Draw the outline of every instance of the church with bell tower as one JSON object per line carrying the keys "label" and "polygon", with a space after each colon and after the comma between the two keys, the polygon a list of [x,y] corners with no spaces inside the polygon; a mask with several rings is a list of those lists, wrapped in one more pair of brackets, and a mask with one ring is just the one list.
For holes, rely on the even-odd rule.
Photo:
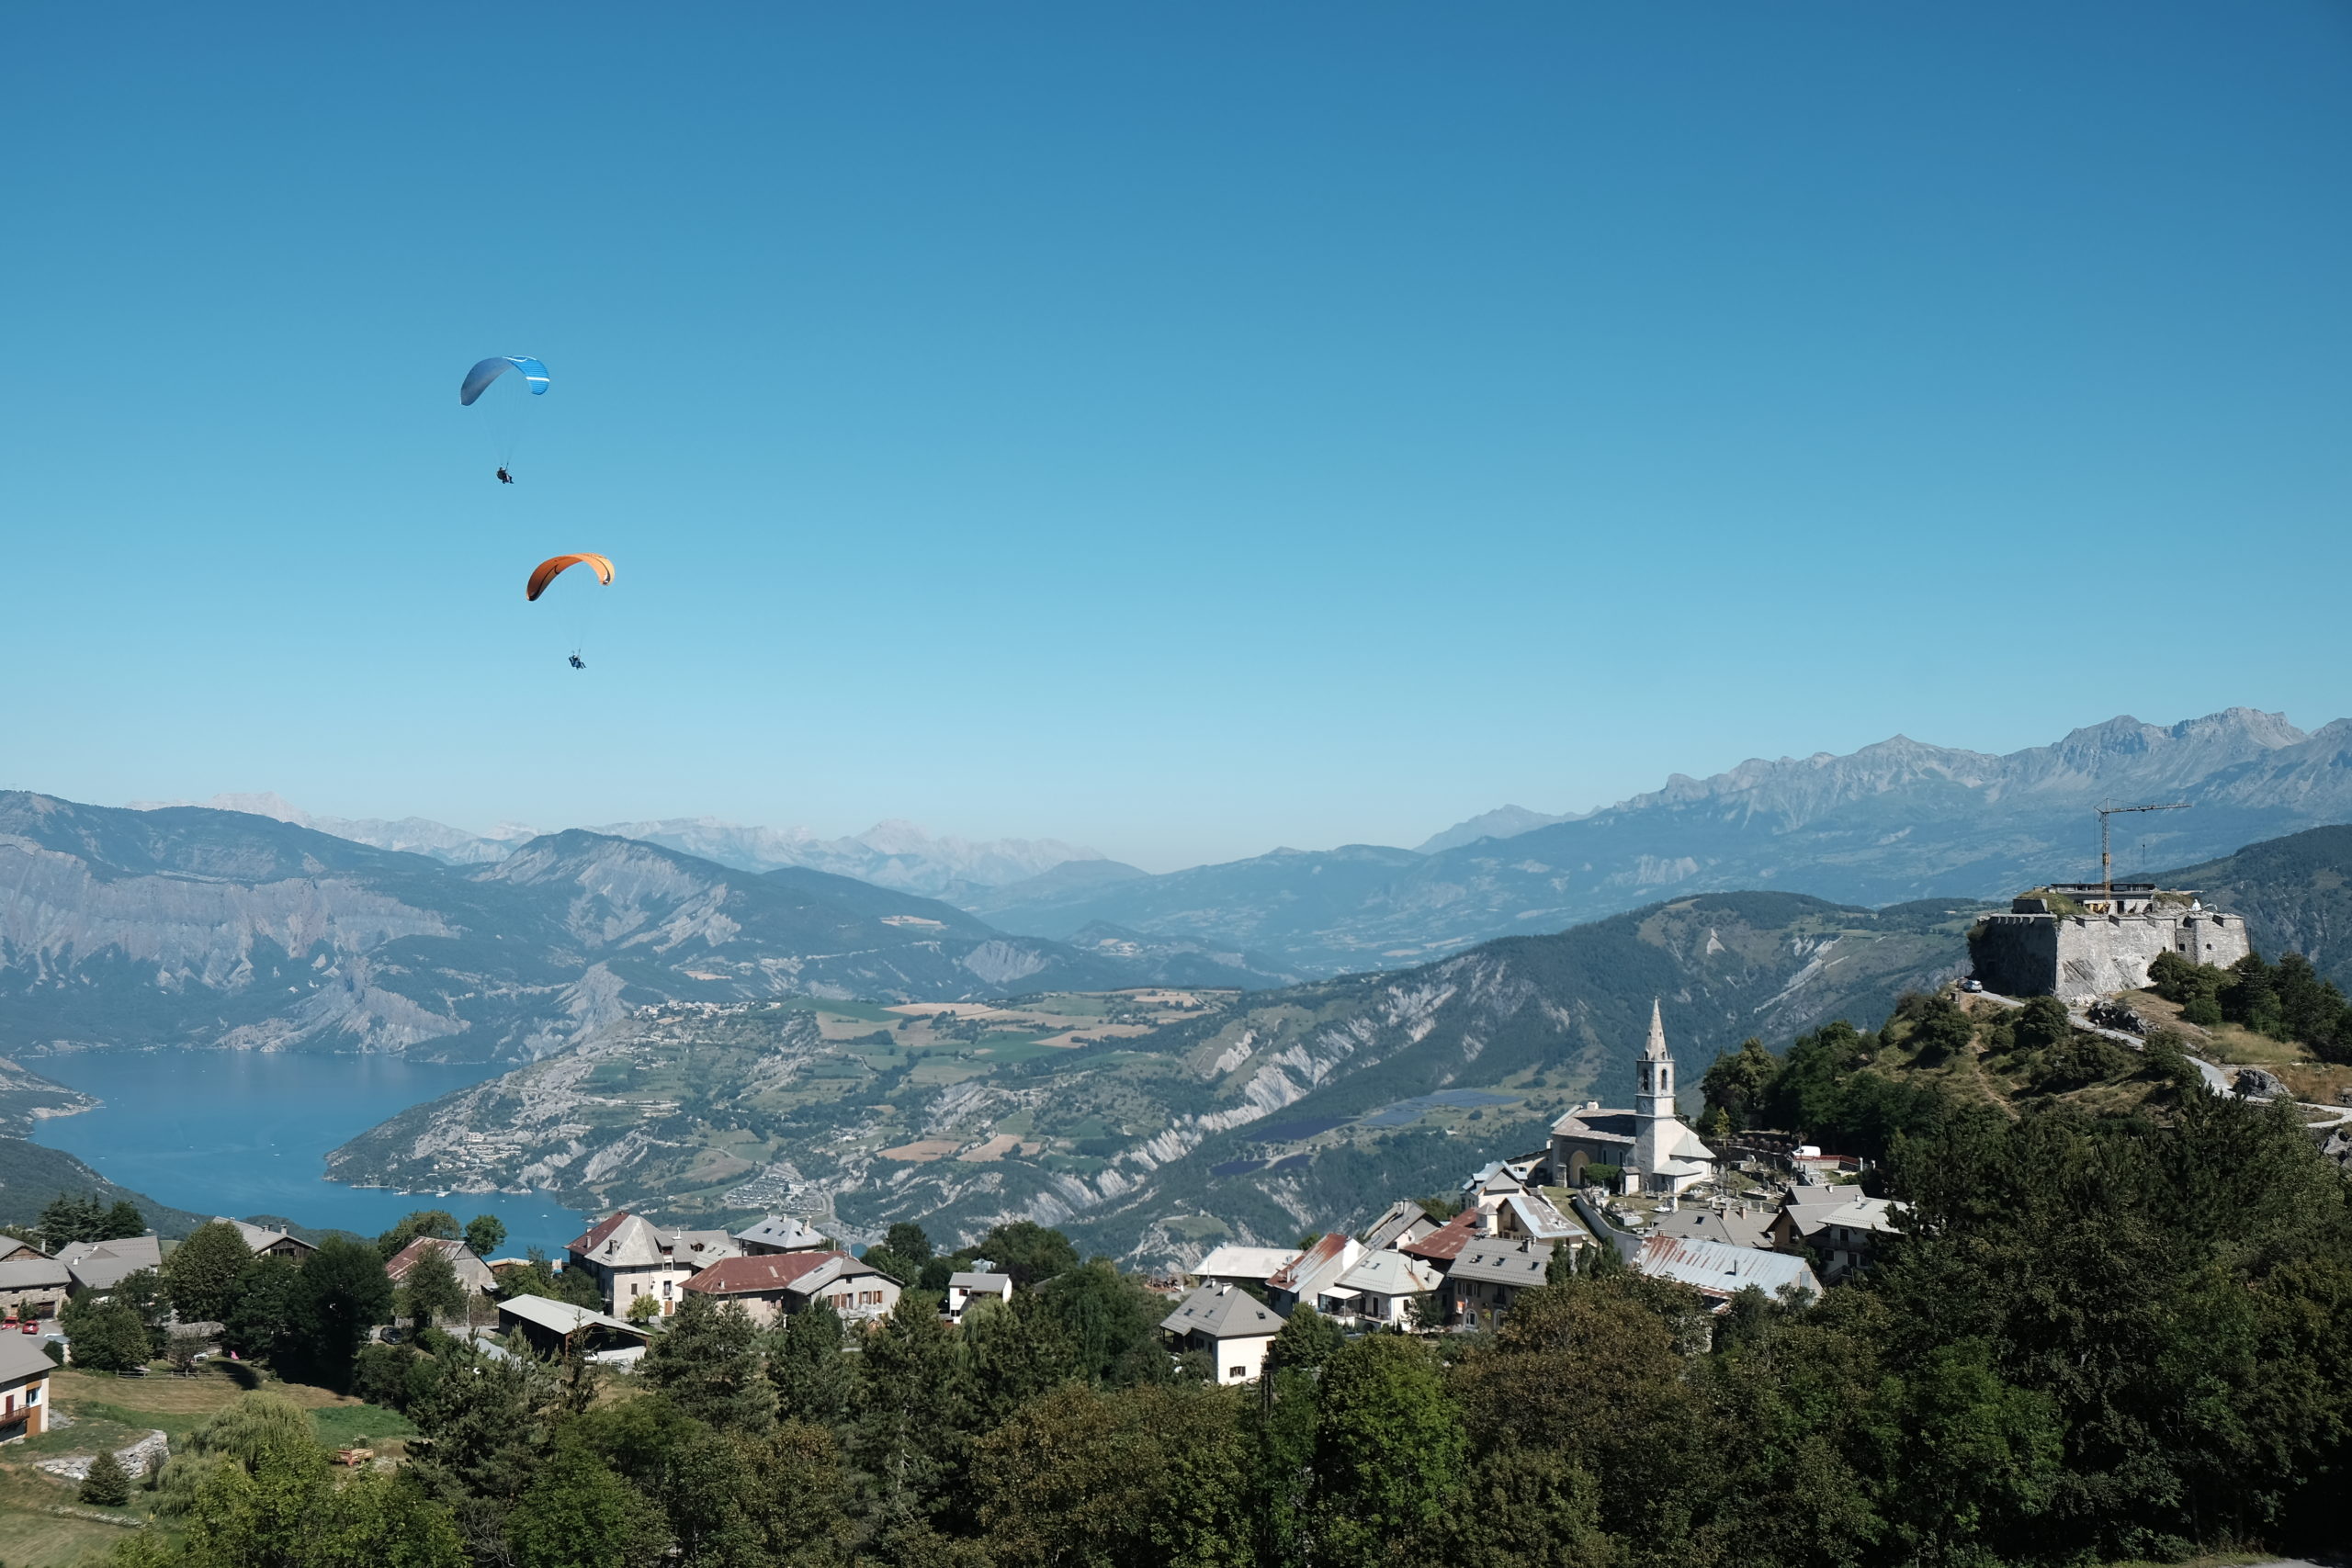
{"label": "church with bell tower", "polygon": [[1588,1185],[1587,1166],[1614,1167],[1620,1174],[1611,1186],[1621,1193],[1672,1194],[1687,1190],[1710,1173],[1714,1154],[1678,1115],[1675,1087],[1676,1066],[1666,1043],[1659,1003],[1654,998],[1647,1040],[1636,1065],[1636,1102],[1632,1110],[1605,1109],[1593,1100],[1563,1115],[1552,1127],[1547,1160],[1552,1184],[1573,1187]]}

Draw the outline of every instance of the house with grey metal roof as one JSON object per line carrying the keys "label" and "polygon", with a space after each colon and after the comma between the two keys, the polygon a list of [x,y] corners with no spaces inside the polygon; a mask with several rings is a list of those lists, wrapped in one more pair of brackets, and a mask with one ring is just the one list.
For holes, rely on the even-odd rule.
{"label": "house with grey metal roof", "polygon": [[1445,1296],[1447,1320],[1467,1327],[1492,1326],[1498,1323],[1521,1292],[1545,1286],[1554,1244],[1531,1239],[1474,1238],[1464,1247],[1446,1275]]}
{"label": "house with grey metal roof", "polygon": [[1815,1296],[1821,1294],[1820,1282],[1804,1258],[1778,1252],[1668,1235],[1651,1235],[1630,1261],[1634,1269],[1645,1274],[1694,1287],[1722,1308],[1741,1290],[1753,1287],[1776,1296],[1786,1288]]}
{"label": "house with grey metal roof", "polygon": [[1653,1215],[1650,1234],[1751,1247],[1772,1247],[1770,1227],[1778,1211],[1764,1202],[1718,1202],[1714,1204],[1679,1207],[1671,1212],[1661,1212]]}
{"label": "house with grey metal roof", "polygon": [[316,1250],[315,1246],[286,1232],[226,1216],[214,1216],[214,1222],[232,1225],[236,1229],[248,1249],[256,1256],[277,1256],[300,1262]]}
{"label": "house with grey metal roof", "polygon": [[0,1308],[13,1317],[41,1318],[52,1316],[72,1292],[74,1276],[64,1263],[35,1254],[28,1258],[0,1263]]}
{"label": "house with grey metal roof", "polygon": [[1542,1193],[1531,1190],[1506,1195],[1493,1213],[1494,1235],[1509,1238],[1526,1239],[1575,1247],[1591,1244],[1592,1238],[1584,1225],[1562,1213]]}
{"label": "house with grey metal roof", "polygon": [[1362,1235],[1365,1246],[1374,1250],[1397,1247],[1419,1239],[1439,1229],[1440,1222],[1430,1217],[1419,1202],[1408,1200],[1393,1203]]}
{"label": "house with grey metal roof", "polygon": [[768,1214],[757,1223],[733,1233],[731,1238],[747,1257],[797,1252],[834,1250],[834,1244],[813,1225],[797,1217]]}
{"label": "house with grey metal roof", "polygon": [[1202,1285],[1192,1292],[1159,1325],[1174,1349],[1206,1351],[1213,1359],[1215,1380],[1220,1383],[1250,1382],[1260,1375],[1273,1337],[1283,1326],[1283,1315],[1273,1307],[1233,1285]]}
{"label": "house with grey metal roof", "polygon": [[1770,1219],[1765,1245],[1785,1253],[1809,1253],[1822,1261],[1824,1277],[1829,1283],[1840,1282],[1867,1266],[1881,1238],[1896,1233],[1895,1212],[1902,1206],[1894,1201],[1868,1197],[1853,1187],[1831,1189],[1838,1196],[1822,1200],[1788,1202]]}
{"label": "house with grey metal roof", "polygon": [[544,1355],[564,1355],[569,1348],[584,1352],[592,1360],[609,1365],[628,1365],[641,1358],[650,1338],[650,1331],[616,1317],[567,1303],[533,1295],[520,1295],[499,1303],[499,1318],[502,1328],[519,1333],[535,1350]]}
{"label": "house with grey metal roof", "polygon": [[1396,1251],[1384,1250],[1368,1253],[1336,1280],[1334,1293],[1324,1298],[1332,1315],[1352,1316],[1363,1322],[1391,1326],[1410,1326],[1413,1303],[1438,1292],[1445,1277],[1432,1266]]}
{"label": "house with grey metal roof", "polygon": [[1203,1258],[1189,1272],[1204,1283],[1249,1283],[1263,1288],[1273,1276],[1300,1255],[1297,1247],[1272,1247],[1229,1244],[1217,1247]]}
{"label": "house with grey metal roof", "polygon": [[976,1299],[991,1297],[1000,1301],[1010,1301],[1014,1284],[1010,1276],[980,1271],[957,1271],[950,1275],[946,1297],[945,1314],[949,1319],[959,1322],[967,1307]]}
{"label": "house with grey metal roof", "polygon": [[67,1266],[76,1290],[107,1292],[133,1273],[162,1267],[160,1238],[151,1235],[97,1242],[70,1244],[59,1250],[57,1261]]}

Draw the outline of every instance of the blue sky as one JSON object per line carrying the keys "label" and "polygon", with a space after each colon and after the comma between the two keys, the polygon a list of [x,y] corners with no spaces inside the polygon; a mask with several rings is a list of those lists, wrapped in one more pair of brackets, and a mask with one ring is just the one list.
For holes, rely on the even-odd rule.
{"label": "blue sky", "polygon": [[[0,58],[8,242],[0,248],[0,783],[102,802],[273,788],[319,812],[560,824],[699,813],[842,833],[891,815],[972,836],[1063,836],[1156,869],[1291,845],[1406,841],[1500,802],[1577,809],[1754,756],[1844,750],[1894,733],[2003,751],[2125,711],[2163,722],[2245,703],[2314,724],[2352,711],[2340,607],[2352,543],[2352,14],[2340,5],[1406,5],[14,7]],[[511,490],[456,382],[476,357],[539,355],[556,384],[526,415]],[[524,604],[528,566],[571,548],[612,554],[617,583]]]}

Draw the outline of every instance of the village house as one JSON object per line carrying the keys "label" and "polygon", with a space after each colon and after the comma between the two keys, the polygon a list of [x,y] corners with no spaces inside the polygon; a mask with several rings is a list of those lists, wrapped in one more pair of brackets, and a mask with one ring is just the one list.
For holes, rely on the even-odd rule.
{"label": "village house", "polygon": [[1446,1317],[1467,1327],[1495,1326],[1521,1292],[1545,1286],[1554,1247],[1539,1241],[1472,1238],[1453,1262],[1445,1279]]}
{"label": "village house", "polygon": [[47,1430],[51,1375],[56,1368],[37,1340],[12,1336],[0,1338],[0,1443],[40,1435]]}
{"label": "village house", "polygon": [[1668,1235],[1648,1236],[1631,1261],[1636,1271],[1693,1287],[1719,1311],[1726,1309],[1733,1295],[1751,1286],[1772,1297],[1790,1288],[1804,1295],[1819,1296],[1821,1283],[1803,1258],[1778,1252]]}
{"label": "village house", "polygon": [[1769,1232],[1778,1211],[1765,1202],[1718,1202],[1713,1205],[1696,1205],[1654,1214],[1651,1234],[1743,1247],[1770,1248],[1774,1244]]}
{"label": "village house", "polygon": [[1680,1193],[1711,1174],[1714,1155],[1678,1116],[1675,1100],[1675,1064],[1666,1044],[1659,1005],[1655,999],[1646,1044],[1636,1065],[1637,1085],[1634,1107],[1630,1111],[1603,1109],[1594,1100],[1564,1115],[1554,1124],[1546,1160],[1552,1186],[1574,1188],[1585,1186],[1587,1165],[1612,1166],[1621,1172],[1614,1187],[1623,1193]]}
{"label": "village house", "polygon": [[1317,1308],[1336,1315],[1351,1315],[1362,1322],[1394,1327],[1413,1326],[1413,1303],[1436,1292],[1444,1278],[1428,1264],[1392,1250],[1369,1252],[1337,1280],[1334,1289]]}
{"label": "village house", "polygon": [[60,1249],[56,1260],[69,1269],[75,1292],[107,1292],[130,1275],[144,1269],[160,1269],[162,1262],[160,1238],[152,1234],[107,1241],[69,1244]]}
{"label": "village house", "polygon": [[428,1252],[438,1252],[447,1257],[461,1287],[469,1292],[493,1293],[497,1281],[492,1269],[461,1241],[419,1236],[400,1250],[385,1265],[385,1272],[396,1286],[401,1283],[421,1258]]}
{"label": "village house", "polygon": [[1496,1236],[1537,1241],[1577,1247],[1591,1244],[1592,1238],[1583,1224],[1563,1213],[1542,1193],[1531,1190],[1508,1195],[1491,1214],[1489,1234]]}
{"label": "village house", "polygon": [[1467,1246],[1485,1235],[1486,1215],[1475,1206],[1462,1211],[1442,1226],[1417,1240],[1400,1244],[1396,1250],[1433,1269],[1442,1277],[1447,1273]]}
{"label": "village house", "polygon": [[1203,1350],[1211,1356],[1215,1380],[1224,1384],[1253,1381],[1261,1374],[1268,1350],[1284,1321],[1282,1313],[1230,1284],[1204,1284],[1194,1289],[1159,1325],[1176,1351]]}
{"label": "village house", "polygon": [[1440,1222],[1430,1216],[1419,1201],[1400,1201],[1394,1203],[1363,1232],[1363,1239],[1366,1247],[1374,1250],[1392,1249],[1419,1239],[1439,1229]]}
{"label": "village house", "polygon": [[888,1314],[902,1294],[899,1281],[841,1251],[813,1252],[805,1250],[720,1258],[683,1283],[683,1292],[740,1304],[755,1322],[770,1326],[821,1300],[845,1320],[872,1319]]}
{"label": "village house", "polygon": [[214,1223],[228,1224],[235,1228],[250,1252],[257,1257],[271,1256],[288,1258],[299,1264],[317,1250],[313,1245],[288,1233],[225,1216],[214,1216]]}
{"label": "village house", "polygon": [[50,1255],[34,1244],[20,1237],[0,1234],[0,1263],[48,1258]]}
{"label": "village house", "polygon": [[1342,1232],[1327,1235],[1296,1255],[1266,1280],[1268,1301],[1284,1316],[1302,1303],[1313,1303],[1335,1290],[1339,1278],[1364,1256],[1365,1247],[1353,1237]]}
{"label": "village house", "polygon": [[1829,1283],[1838,1283],[1867,1267],[1880,1236],[1895,1234],[1894,1211],[1901,1206],[1889,1200],[1870,1198],[1851,1187],[1833,1190],[1838,1195],[1815,1201],[1791,1200],[1769,1220],[1767,1245],[1782,1253],[1812,1255],[1822,1262],[1822,1277]]}
{"label": "village house", "polygon": [[0,1307],[12,1316],[21,1318],[44,1318],[52,1317],[73,1290],[73,1277],[66,1266],[34,1250],[29,1257],[0,1261]]}
{"label": "village house", "polygon": [[1300,1254],[1297,1248],[1229,1245],[1219,1246],[1203,1258],[1191,1272],[1204,1283],[1249,1284],[1264,1292],[1270,1280]]}
{"label": "village house", "polygon": [[945,1315],[953,1321],[959,1322],[967,1306],[976,1299],[991,1297],[1003,1302],[1010,1302],[1014,1283],[1010,1276],[980,1271],[958,1271],[950,1275],[946,1298]]}
{"label": "village house", "polygon": [[626,1315],[631,1303],[642,1296],[656,1299],[660,1315],[672,1314],[684,1284],[715,1262],[741,1255],[741,1243],[717,1230],[666,1230],[625,1209],[600,1222],[568,1246],[569,1267],[583,1269],[595,1282],[610,1313]]}
{"label": "village house", "polygon": [[800,1252],[822,1252],[835,1250],[832,1240],[799,1218],[769,1214],[755,1224],[733,1234],[731,1239],[738,1244],[745,1257]]}
{"label": "village house", "polygon": [[610,1315],[571,1303],[534,1295],[520,1295],[499,1303],[499,1321],[502,1331],[519,1334],[538,1355],[559,1357],[580,1352],[597,1363],[616,1366],[631,1365],[642,1357],[650,1338],[648,1330]]}

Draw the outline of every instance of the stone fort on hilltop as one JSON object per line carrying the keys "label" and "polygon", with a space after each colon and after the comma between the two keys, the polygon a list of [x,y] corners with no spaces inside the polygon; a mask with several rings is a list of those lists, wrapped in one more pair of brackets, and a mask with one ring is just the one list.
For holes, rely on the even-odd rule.
{"label": "stone fort on hilltop", "polygon": [[2053,995],[2073,1003],[2148,986],[2150,963],[2165,951],[2203,965],[2226,966],[2252,951],[2243,916],[2205,908],[2194,891],[2162,889],[2152,883],[2054,884],[2017,897],[2009,912],[1987,915],[1969,935],[1975,978],[1991,990],[2011,996]]}

